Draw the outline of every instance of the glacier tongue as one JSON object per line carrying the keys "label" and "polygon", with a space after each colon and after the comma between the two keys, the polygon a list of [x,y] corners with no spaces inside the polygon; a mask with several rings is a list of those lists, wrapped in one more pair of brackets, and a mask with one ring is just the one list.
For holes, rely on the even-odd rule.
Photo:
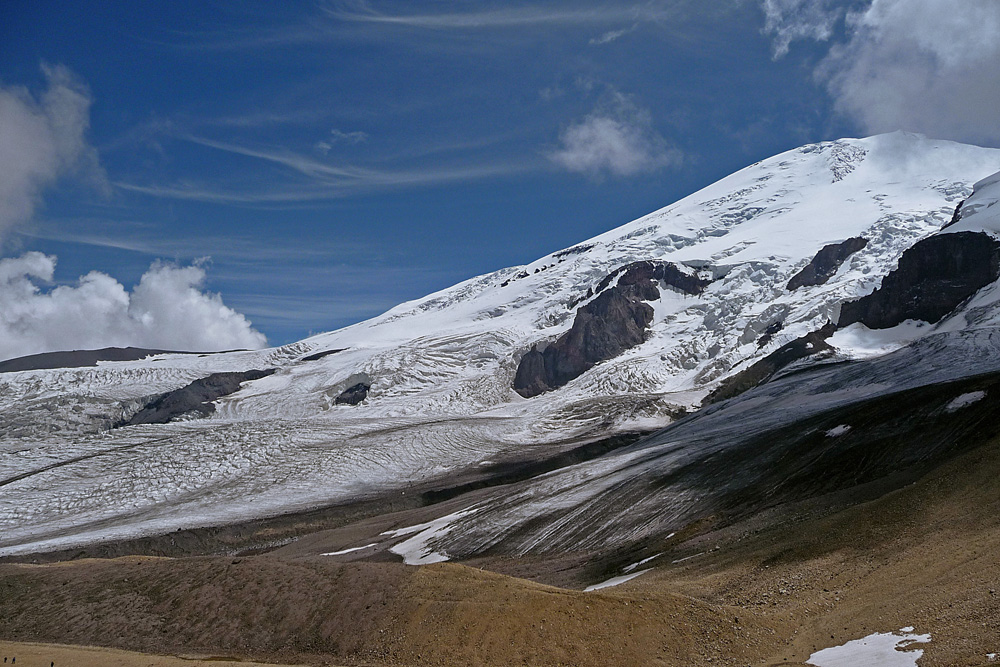
{"label": "glacier tongue", "polygon": [[[358,324],[279,348],[199,357],[166,355],[140,361],[100,363],[97,367],[0,373],[0,553],[11,553],[273,514],[375,493],[479,463],[514,456],[527,445],[562,445],[619,431],[665,426],[678,409],[695,407],[722,380],[838,317],[841,303],[871,293],[911,244],[941,229],[978,182],[1000,166],[1000,151],[897,133],[804,146],[752,165],[659,211],[531,263],[476,277]],[[623,265],[648,260],[669,262],[713,281],[697,295],[662,287],[645,342],[591,368],[559,389],[525,400],[511,390],[518,360],[533,345],[553,341],[570,328],[577,308],[607,275]],[[108,432],[104,428],[153,394],[174,390],[213,373],[243,371],[274,367],[278,371],[216,401],[211,418]],[[825,283],[788,290],[786,285],[822,247],[860,236],[868,243],[846,258]],[[367,396],[357,405],[338,405],[336,399],[360,377],[371,379]],[[975,223],[1000,208],[973,201],[956,226]],[[991,324],[994,302],[974,302],[976,323]],[[976,194],[996,196],[997,182],[985,179]],[[847,358],[856,353],[848,344],[835,353]]]}

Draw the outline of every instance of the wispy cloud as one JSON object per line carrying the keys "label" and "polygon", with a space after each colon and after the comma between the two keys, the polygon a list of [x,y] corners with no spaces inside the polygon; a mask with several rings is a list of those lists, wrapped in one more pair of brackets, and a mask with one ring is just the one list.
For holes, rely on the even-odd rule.
{"label": "wispy cloud", "polygon": [[369,135],[362,131],[357,131],[345,132],[335,128],[331,130],[328,139],[317,142],[316,148],[325,154],[329,152],[338,143],[353,145],[367,141]]}
{"label": "wispy cloud", "polygon": [[777,59],[784,57],[789,51],[792,42],[807,39],[825,41],[831,38],[837,21],[843,17],[846,10],[831,0],[762,0],[762,8],[765,14],[765,22],[764,33],[772,36],[773,57]]}
{"label": "wispy cloud", "polygon": [[416,166],[408,169],[379,169],[346,164],[335,164],[283,149],[252,147],[189,135],[186,140],[200,145],[282,166],[300,174],[303,178],[265,185],[259,183],[246,187],[223,188],[216,185],[185,182],[170,184],[139,184],[120,181],[113,184],[120,189],[159,197],[245,205],[290,203],[329,200],[381,190],[446,184],[522,174],[538,169],[541,165],[535,160],[473,164]]}
{"label": "wispy cloud", "polygon": [[460,30],[479,29],[514,28],[551,25],[572,25],[583,26],[627,21],[650,20],[662,20],[674,16],[673,7],[680,3],[649,3],[628,5],[588,7],[584,6],[532,6],[506,7],[502,9],[472,10],[451,12],[410,14],[381,12],[375,9],[368,2],[347,4],[341,3],[325,7],[326,14],[337,21],[391,25],[438,30],[456,29]]}
{"label": "wispy cloud", "polygon": [[624,36],[636,30],[639,24],[635,23],[630,27],[621,29],[608,31],[596,37],[590,39],[588,44],[592,46],[599,46],[608,44],[615,41]]}

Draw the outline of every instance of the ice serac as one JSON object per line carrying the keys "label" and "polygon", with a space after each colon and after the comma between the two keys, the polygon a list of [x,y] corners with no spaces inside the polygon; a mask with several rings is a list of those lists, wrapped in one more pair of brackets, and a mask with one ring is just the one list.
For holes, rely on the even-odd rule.
{"label": "ice serac", "polygon": [[862,237],[852,237],[840,243],[825,245],[807,265],[788,282],[787,289],[791,291],[803,287],[825,284],[836,272],[844,261],[851,255],[861,250],[867,246],[868,240]]}
{"label": "ice serac", "polygon": [[[529,398],[563,386],[578,377],[598,363],[613,358],[643,342],[654,314],[653,308],[645,302],[659,299],[659,283],[689,294],[699,294],[710,282],[668,263],[647,261],[639,261],[620,268],[608,275],[597,287],[597,296],[578,309],[572,328],[541,351],[535,346],[521,357],[513,385],[514,390],[523,397]],[[618,282],[612,287],[608,287],[615,278]]]}

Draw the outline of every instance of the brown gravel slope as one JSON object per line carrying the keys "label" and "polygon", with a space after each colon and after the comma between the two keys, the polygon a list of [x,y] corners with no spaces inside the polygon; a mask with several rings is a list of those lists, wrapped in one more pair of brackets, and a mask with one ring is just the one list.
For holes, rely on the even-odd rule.
{"label": "brown gravel slope", "polygon": [[696,538],[680,549],[702,555],[674,564],[669,557],[657,570],[620,587],[592,594],[562,589],[457,564],[410,567],[395,563],[338,563],[323,557],[281,557],[156,559],[138,557],[44,565],[0,564],[0,637],[17,640],[104,645],[156,653],[196,653],[285,662],[415,665],[752,665],[801,664],[812,651],[871,634],[910,626],[933,635],[920,666],[988,664],[986,654],[1000,651],[1000,440],[944,465],[916,483],[871,502],[824,515],[819,504],[781,510],[736,527]]}

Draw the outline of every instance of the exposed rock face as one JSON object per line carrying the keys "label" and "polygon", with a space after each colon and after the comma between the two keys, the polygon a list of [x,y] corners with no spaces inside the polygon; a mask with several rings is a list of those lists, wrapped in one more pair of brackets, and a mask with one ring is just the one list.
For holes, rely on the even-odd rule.
{"label": "exposed rock face", "polygon": [[314,361],[319,360],[328,356],[339,353],[344,351],[344,349],[332,349],[315,353],[302,357],[301,361],[305,362],[308,361]]}
{"label": "exposed rock face", "polygon": [[[683,272],[675,265],[667,262],[639,261],[624,266],[617,269],[603,279],[596,289],[596,293],[600,293],[609,286],[615,277],[621,276],[618,281],[618,286],[639,284],[639,283],[659,281],[684,293],[692,295],[700,294],[711,282],[696,275]],[[654,299],[658,297],[658,291],[656,296],[650,297]]]}
{"label": "exposed rock face", "polygon": [[129,419],[118,423],[114,427],[132,426],[142,424],[164,424],[181,415],[192,413],[197,413],[204,418],[216,411],[212,401],[237,391],[243,382],[260,379],[275,373],[276,369],[242,371],[217,373],[193,382],[185,387],[159,395]]}
{"label": "exposed rock face", "polygon": [[[688,294],[698,294],[710,282],[687,273],[668,263],[641,261],[618,268],[598,285],[596,298],[578,309],[573,325],[566,333],[543,350],[534,347],[522,357],[514,381],[514,391],[526,398],[560,387],[579,376],[597,363],[614,357],[644,341],[646,329],[652,321],[653,309],[644,302],[659,298],[658,280]],[[609,286],[617,276],[618,280],[614,287]]]}
{"label": "exposed rock face", "polygon": [[790,279],[787,288],[790,292],[800,287],[824,284],[835,274],[843,262],[850,256],[867,246],[868,240],[861,237],[852,237],[840,243],[827,245],[820,249],[811,261],[798,273]]}
{"label": "exposed rock face", "polygon": [[357,405],[367,397],[371,385],[364,383],[358,383],[343,391],[335,400],[335,404]]}
{"label": "exposed rock face", "polygon": [[133,361],[160,354],[181,354],[177,352],[129,347],[123,348],[112,347],[95,350],[87,350],[52,352],[25,356],[0,362],[0,373],[30,370],[65,368],[94,367],[100,361]]}
{"label": "exposed rock face", "polygon": [[883,279],[881,286],[871,294],[860,299],[843,305],[838,326],[843,327],[859,322],[871,329],[881,329],[895,326],[906,320],[915,319],[933,323],[938,321],[981,288],[997,280],[1000,275],[1000,244],[987,234],[979,232],[958,232],[932,236],[917,243],[903,253],[896,268]]}
{"label": "exposed rock face", "polygon": [[954,225],[960,221],[962,216],[962,211],[965,200],[962,200],[957,206],[950,221],[943,226],[942,229],[946,229]]}
{"label": "exposed rock face", "polygon": [[832,348],[826,341],[838,329],[833,323],[829,323],[822,328],[790,342],[742,371],[726,379],[706,398],[705,405],[731,398],[767,381],[783,368],[798,360]]}

